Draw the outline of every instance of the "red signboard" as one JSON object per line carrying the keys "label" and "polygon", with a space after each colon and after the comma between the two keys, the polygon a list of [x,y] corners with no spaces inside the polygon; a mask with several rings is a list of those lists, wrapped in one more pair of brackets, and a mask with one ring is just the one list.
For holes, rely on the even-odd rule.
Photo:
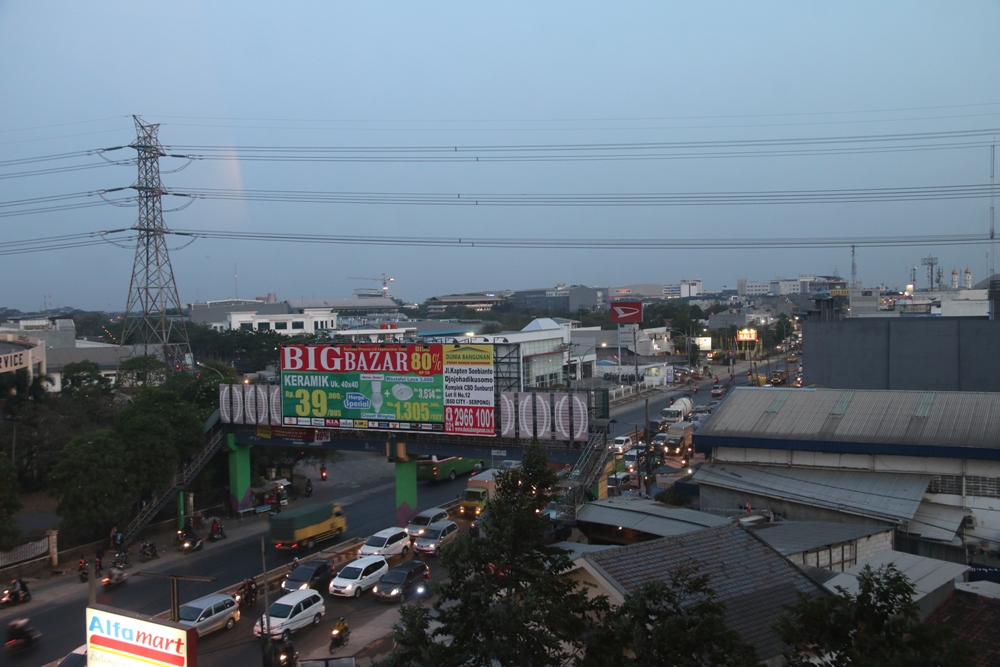
{"label": "red signboard", "polygon": [[611,322],[616,323],[641,323],[643,320],[643,305],[641,301],[617,301],[611,303],[610,307],[611,315]]}

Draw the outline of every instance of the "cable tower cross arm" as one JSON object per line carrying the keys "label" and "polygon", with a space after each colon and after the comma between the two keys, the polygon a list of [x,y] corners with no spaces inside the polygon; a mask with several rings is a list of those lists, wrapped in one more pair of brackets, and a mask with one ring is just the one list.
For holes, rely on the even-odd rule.
{"label": "cable tower cross arm", "polygon": [[120,344],[128,356],[150,355],[158,357],[172,370],[186,370],[193,365],[189,340],[166,242],[167,229],[162,216],[162,197],[165,193],[160,178],[159,158],[166,155],[158,139],[159,124],[147,124],[137,116],[133,116],[138,136],[132,146],[138,153],[138,179],[133,188],[137,193],[138,205],[138,218],[132,229],[137,233],[135,257],[124,318],[123,333]]}

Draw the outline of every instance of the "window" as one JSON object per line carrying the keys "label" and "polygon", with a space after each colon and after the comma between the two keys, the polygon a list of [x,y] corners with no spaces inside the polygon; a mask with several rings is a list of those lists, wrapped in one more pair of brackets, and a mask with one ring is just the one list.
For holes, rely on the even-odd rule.
{"label": "window", "polygon": [[274,325],[274,329],[277,330],[287,330],[288,328],[288,323],[286,322],[275,322]]}
{"label": "window", "polygon": [[294,321],[291,323],[292,325],[291,329],[296,330],[304,330],[305,326],[303,325],[305,325],[304,321]]}
{"label": "window", "polygon": [[243,330],[253,330],[253,324],[249,322],[243,322],[245,323],[240,323],[240,329]]}
{"label": "window", "polygon": [[258,331],[259,330],[270,330],[271,328],[270,323],[268,322],[259,322],[257,326]]}

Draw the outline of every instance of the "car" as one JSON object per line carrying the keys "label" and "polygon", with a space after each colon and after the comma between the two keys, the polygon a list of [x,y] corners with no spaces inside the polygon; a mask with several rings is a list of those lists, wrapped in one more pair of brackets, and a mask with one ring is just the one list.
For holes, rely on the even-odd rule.
{"label": "car", "polygon": [[613,448],[616,453],[624,453],[631,449],[633,445],[631,437],[627,436],[619,436],[614,439]]}
{"label": "car", "polygon": [[87,663],[87,653],[88,645],[85,644],[79,647],[78,647],[60,661],[57,665],[57,667],[86,667]]}
{"label": "car", "polygon": [[653,438],[652,443],[655,448],[661,448],[665,447],[667,443],[668,437],[666,432],[662,432],[656,434]]}
{"label": "car", "polygon": [[608,495],[620,495],[631,487],[631,472],[617,472],[609,475],[607,479],[607,491]]}
{"label": "car", "polygon": [[401,555],[405,556],[409,550],[409,536],[407,530],[403,528],[395,527],[382,530],[374,534],[360,547],[359,555],[363,556],[372,555],[388,556]]}
{"label": "car", "polygon": [[254,635],[261,638],[265,633],[265,618],[271,637],[288,641],[293,632],[309,625],[318,626],[325,611],[325,607],[322,596],[318,591],[311,589],[301,589],[293,592],[280,598],[269,607],[266,615],[259,618],[254,627]]}
{"label": "car", "polygon": [[213,594],[192,601],[181,607],[179,611],[178,622],[183,625],[195,628],[199,637],[221,629],[231,630],[240,619],[239,606],[233,597],[225,594]]}
{"label": "car", "polygon": [[624,455],[623,459],[627,471],[631,472],[637,469],[639,457],[637,452],[629,452]]}
{"label": "car", "polygon": [[439,507],[435,507],[423,511],[417,514],[409,523],[406,529],[411,538],[420,537],[429,524],[449,519],[447,511]]}
{"label": "car", "polygon": [[725,393],[725,389],[720,385],[716,384],[711,388],[710,395],[714,398],[721,398]]}
{"label": "car", "polygon": [[503,460],[496,468],[501,471],[517,469],[521,467],[521,461],[515,460]]}
{"label": "car", "polygon": [[484,510],[481,514],[474,519],[470,526],[469,533],[470,537],[474,538],[478,538],[484,535],[483,522],[488,513],[488,510]]}
{"label": "car", "polygon": [[300,563],[296,568],[289,570],[281,586],[282,591],[286,593],[308,588],[320,590],[327,585],[335,571],[333,564],[329,560],[318,558]]}
{"label": "car", "polygon": [[458,537],[458,527],[456,523],[452,521],[441,521],[428,525],[422,536],[418,537],[414,545],[414,551],[418,553],[432,555],[437,555],[443,547],[454,540]]}
{"label": "car", "polygon": [[329,584],[329,593],[336,596],[347,597],[359,597],[366,590],[375,585],[378,581],[389,569],[386,559],[382,556],[366,556],[360,557],[344,566],[333,580]]}
{"label": "car", "polygon": [[411,596],[422,596],[430,594],[429,582],[431,578],[429,566],[425,562],[418,560],[410,560],[387,571],[372,589],[373,596],[380,601],[403,602]]}

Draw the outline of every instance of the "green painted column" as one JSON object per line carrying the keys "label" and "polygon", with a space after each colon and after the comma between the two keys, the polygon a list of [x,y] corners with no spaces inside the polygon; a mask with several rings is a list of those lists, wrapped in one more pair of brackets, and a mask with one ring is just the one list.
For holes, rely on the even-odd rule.
{"label": "green painted column", "polygon": [[417,513],[417,489],[416,460],[404,461],[397,459],[395,463],[396,497],[396,525],[404,528]]}
{"label": "green painted column", "polygon": [[185,517],[185,495],[182,488],[177,495],[177,525],[178,531],[184,527]]}
{"label": "green painted column", "polygon": [[235,442],[235,434],[227,434],[227,445],[229,449],[229,478],[230,506],[233,512],[252,507],[253,499],[250,489],[251,481],[251,474],[250,455],[251,445],[240,445]]}

